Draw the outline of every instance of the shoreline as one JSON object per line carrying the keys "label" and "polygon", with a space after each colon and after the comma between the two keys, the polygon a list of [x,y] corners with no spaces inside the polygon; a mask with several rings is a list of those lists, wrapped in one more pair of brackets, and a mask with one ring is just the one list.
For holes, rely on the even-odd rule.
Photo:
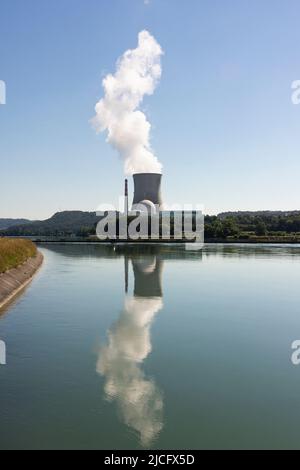
{"label": "shoreline", "polygon": [[42,264],[44,258],[41,252],[38,251],[36,256],[28,259],[25,263],[4,273],[0,274],[0,310],[16,296],[20,292],[29,284],[38,270]]}
{"label": "shoreline", "polygon": [[[80,239],[82,240],[74,239],[60,239],[56,240],[52,239],[46,239],[44,240],[31,238],[31,240],[39,246],[50,244],[68,244],[73,245],[77,244],[96,245],[104,245],[131,244],[164,244],[183,245],[187,243],[194,243],[187,241],[170,239],[166,240],[98,240]],[[236,244],[253,245],[257,244],[270,245],[300,245],[300,240],[284,240],[276,239],[272,240],[258,239],[252,239],[248,240],[242,239],[241,240],[235,239],[209,239],[203,242],[208,245],[213,244]]]}

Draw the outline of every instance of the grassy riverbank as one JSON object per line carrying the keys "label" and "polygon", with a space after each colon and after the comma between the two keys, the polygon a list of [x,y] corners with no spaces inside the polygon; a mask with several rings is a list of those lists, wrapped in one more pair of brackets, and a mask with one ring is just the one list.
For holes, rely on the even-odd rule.
{"label": "grassy riverbank", "polygon": [[23,263],[28,259],[37,255],[37,249],[33,242],[29,241],[31,240],[20,239],[0,238],[0,273],[6,272],[8,270],[16,267]]}

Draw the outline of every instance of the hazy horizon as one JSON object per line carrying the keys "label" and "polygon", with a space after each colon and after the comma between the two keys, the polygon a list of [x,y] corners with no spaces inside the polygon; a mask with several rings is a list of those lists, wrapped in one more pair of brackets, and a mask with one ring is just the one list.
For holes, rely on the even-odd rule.
{"label": "hazy horizon", "polygon": [[[47,220],[51,218],[56,214],[62,212],[72,212],[76,211],[87,212],[96,212],[96,210],[82,209],[65,209],[63,210],[54,212],[47,216],[41,218],[21,217],[1,217],[0,215],[0,220],[7,219],[24,219],[32,221],[42,221]],[[272,210],[268,209],[248,210],[242,210],[239,209],[235,210],[227,210],[216,213],[207,213],[204,209],[204,214],[207,215],[211,216],[215,215],[216,216],[223,213],[238,212],[254,212],[252,213],[259,212],[277,212],[277,210],[276,209]],[[297,211],[300,212],[300,209],[287,209],[285,210],[278,210],[278,212],[288,213]]]}

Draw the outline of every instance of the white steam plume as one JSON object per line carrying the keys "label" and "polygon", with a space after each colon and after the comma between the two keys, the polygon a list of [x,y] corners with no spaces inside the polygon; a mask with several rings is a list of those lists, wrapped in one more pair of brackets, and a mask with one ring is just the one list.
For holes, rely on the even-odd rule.
{"label": "white steam plume", "polygon": [[124,170],[127,175],[146,172],[153,173],[161,173],[163,167],[151,150],[150,141],[150,133],[151,125],[144,114],[139,108],[145,95],[152,95],[161,76],[161,70],[160,59],[163,52],[160,46],[153,36],[147,31],[141,31],[138,36],[138,48],[131,50],[127,50],[118,61],[115,75],[109,74],[103,79],[104,96],[95,106],[96,116],[92,119],[92,123],[98,133],[106,130],[108,134],[107,142],[117,149],[124,161]]}

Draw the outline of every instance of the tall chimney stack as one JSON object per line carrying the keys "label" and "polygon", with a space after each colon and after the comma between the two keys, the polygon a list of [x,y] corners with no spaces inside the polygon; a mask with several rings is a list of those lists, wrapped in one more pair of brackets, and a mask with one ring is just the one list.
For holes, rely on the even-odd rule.
{"label": "tall chimney stack", "polygon": [[125,179],[125,186],[124,203],[124,210],[125,214],[129,215],[128,214],[128,181],[129,180]]}

